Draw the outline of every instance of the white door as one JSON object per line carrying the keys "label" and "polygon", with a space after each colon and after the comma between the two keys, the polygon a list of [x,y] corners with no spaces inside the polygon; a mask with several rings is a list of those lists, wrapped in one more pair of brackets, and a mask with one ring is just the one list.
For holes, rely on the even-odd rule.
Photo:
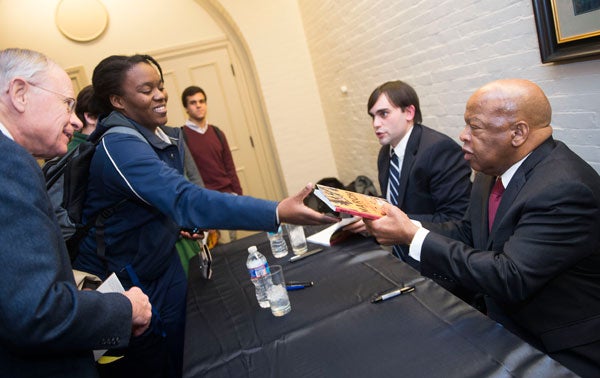
{"label": "white door", "polygon": [[166,87],[169,96],[168,105],[168,125],[175,127],[182,126],[187,118],[181,99],[181,93],[188,85],[197,85],[205,90],[207,98],[207,118],[209,123],[218,126],[226,135],[244,194],[256,197],[274,199],[273,194],[265,184],[271,182],[272,178],[262,175],[270,175],[261,166],[254,146],[255,140],[253,140],[236,83],[236,78],[226,45],[218,45],[211,48],[191,52],[184,50],[180,53],[173,52],[156,57],[162,68]]}

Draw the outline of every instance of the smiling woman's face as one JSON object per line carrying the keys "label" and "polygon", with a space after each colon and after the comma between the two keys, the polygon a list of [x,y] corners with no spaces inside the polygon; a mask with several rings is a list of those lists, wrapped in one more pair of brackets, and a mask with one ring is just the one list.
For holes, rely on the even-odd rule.
{"label": "smiling woman's face", "polygon": [[127,71],[122,87],[122,96],[116,96],[112,99],[113,105],[125,115],[145,127],[153,129],[160,125],[166,124],[167,120],[167,110],[166,106],[168,98],[166,90],[158,72],[153,66],[147,63],[138,63]]}

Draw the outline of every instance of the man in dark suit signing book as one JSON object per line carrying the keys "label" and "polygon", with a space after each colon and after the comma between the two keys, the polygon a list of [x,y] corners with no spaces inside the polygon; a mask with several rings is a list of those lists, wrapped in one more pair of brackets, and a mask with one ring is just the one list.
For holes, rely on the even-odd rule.
{"label": "man in dark suit signing book", "polygon": [[600,177],[596,171],[561,142],[552,138],[551,106],[543,91],[534,83],[519,78],[493,81],[477,90],[467,102],[465,117],[466,125],[460,136],[465,158],[477,173],[474,182],[468,211],[462,220],[442,223],[414,222],[397,207],[385,206],[387,215],[375,221],[366,220],[367,229],[383,244],[410,244],[410,256],[421,262],[421,274],[431,277],[447,279],[484,294],[489,316],[583,377],[600,377]]}
{"label": "man in dark suit signing book", "polygon": [[7,377],[97,377],[92,350],[125,347],[132,336],[140,335],[148,328],[151,317],[151,307],[147,297],[139,288],[133,288],[123,293],[102,293],[90,290],[77,291],[65,243],[48,197],[42,172],[35,158],[44,159],[67,153],[67,144],[75,131],[83,126],[73,111],[76,103],[70,78],[55,62],[35,51],[19,49],[0,50],[0,158],[0,257],[2,262],[0,270],[0,375]]}
{"label": "man in dark suit signing book", "polygon": [[[401,80],[385,82],[372,92],[368,100],[367,108],[375,134],[382,146],[377,159],[379,184],[383,195],[387,200],[417,220],[439,222],[462,218],[468,206],[468,201],[471,188],[471,170],[468,164],[462,157],[460,146],[448,136],[421,124],[422,118],[418,95],[410,85]],[[395,245],[392,252],[395,256],[418,268],[418,263],[409,257],[407,246]],[[366,230],[363,223],[359,221],[344,228],[354,232],[362,232]]]}

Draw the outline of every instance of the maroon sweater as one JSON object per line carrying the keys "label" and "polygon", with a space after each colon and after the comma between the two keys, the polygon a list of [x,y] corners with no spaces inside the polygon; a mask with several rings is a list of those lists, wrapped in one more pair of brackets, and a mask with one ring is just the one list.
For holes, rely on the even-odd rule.
{"label": "maroon sweater", "polygon": [[221,131],[221,141],[216,133],[215,127],[209,125],[207,130],[203,135],[184,126],[183,130],[187,139],[187,144],[196,164],[206,188],[222,192],[235,193],[242,195],[242,189],[236,171],[232,156],[225,135]]}

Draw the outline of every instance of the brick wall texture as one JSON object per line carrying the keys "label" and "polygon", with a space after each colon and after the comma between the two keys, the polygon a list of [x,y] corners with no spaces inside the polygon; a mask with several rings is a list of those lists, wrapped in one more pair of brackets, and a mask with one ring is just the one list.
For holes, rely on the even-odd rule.
{"label": "brick wall texture", "polygon": [[362,173],[377,181],[376,156],[380,147],[372,129],[366,106],[369,95],[377,85],[390,80],[403,80],[412,85],[419,95],[425,124],[458,140],[458,136],[464,125],[463,114],[467,98],[480,86],[495,79],[517,77],[533,80],[545,91],[553,107],[554,136],[565,143],[600,172],[600,58],[559,64],[541,64],[531,0],[422,0],[418,1],[396,0],[298,0],[340,180],[347,184]]}

